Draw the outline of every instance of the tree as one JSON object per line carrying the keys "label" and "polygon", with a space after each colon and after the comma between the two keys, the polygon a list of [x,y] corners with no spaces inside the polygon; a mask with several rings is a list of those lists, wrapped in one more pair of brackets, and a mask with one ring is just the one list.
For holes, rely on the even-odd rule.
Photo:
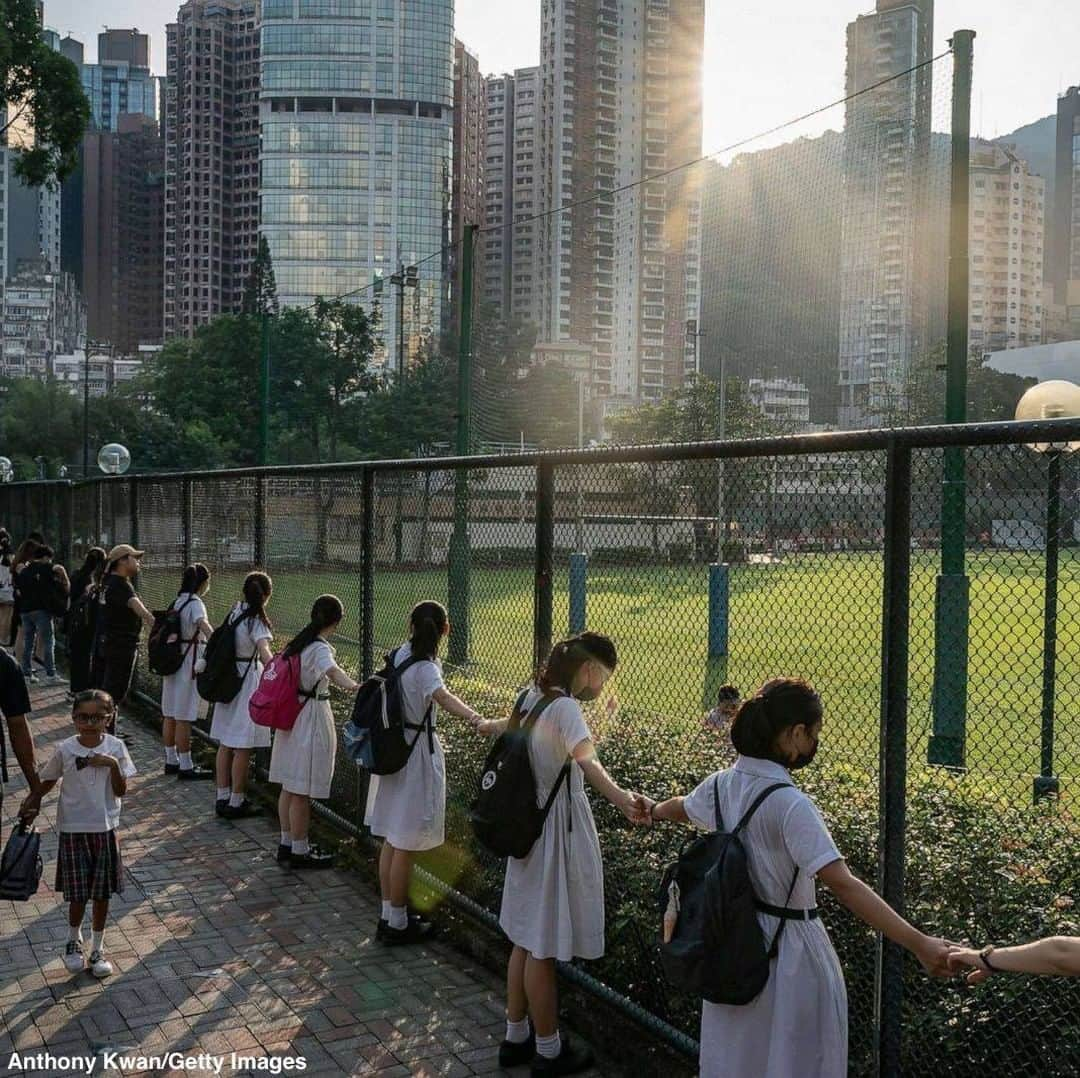
{"label": "tree", "polygon": [[260,234],[256,256],[253,262],[251,271],[246,282],[242,302],[242,314],[256,316],[277,316],[280,310],[270,249],[265,236]]}
{"label": "tree", "polygon": [[82,89],[79,71],[74,63],[51,48],[43,38],[35,0],[0,0],[0,108],[7,109],[0,133],[17,153],[16,173],[31,186],[51,185],[64,179],[77,166],[79,147],[90,118],[90,106]]}

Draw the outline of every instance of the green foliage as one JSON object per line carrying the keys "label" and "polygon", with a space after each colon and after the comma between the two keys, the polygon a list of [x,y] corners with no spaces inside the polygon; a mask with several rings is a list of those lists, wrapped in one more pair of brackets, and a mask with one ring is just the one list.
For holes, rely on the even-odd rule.
{"label": "green foliage", "polygon": [[[79,145],[90,118],[90,107],[82,88],[79,72],[74,63],[49,47],[43,39],[35,0],[0,0],[0,107],[7,107],[7,120],[0,132],[7,136],[7,144],[17,151],[16,173],[31,186],[51,185],[64,179],[77,166]],[[24,127],[33,132],[25,138],[19,129]]]}
{"label": "green foliage", "polygon": [[242,313],[248,315],[277,315],[280,309],[270,250],[265,235],[260,235],[257,251],[244,291],[242,302]]}

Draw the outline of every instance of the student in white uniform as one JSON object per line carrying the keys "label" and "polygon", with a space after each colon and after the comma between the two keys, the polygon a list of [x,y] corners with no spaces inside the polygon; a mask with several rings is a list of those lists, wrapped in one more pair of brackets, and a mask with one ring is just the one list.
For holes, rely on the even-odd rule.
{"label": "student in white uniform", "polygon": [[202,597],[209,591],[210,573],[205,565],[197,563],[185,568],[178,594],[169,607],[180,612],[181,638],[185,645],[184,662],[177,672],[162,679],[163,738],[165,749],[165,774],[176,774],[179,780],[207,780],[213,777],[213,771],[194,765],[191,755],[191,726],[198,718],[199,698],[196,685],[196,667],[200,656],[202,643],[213,632]]}
{"label": "student in white uniform", "polygon": [[310,696],[291,730],[278,730],[274,736],[269,779],[282,785],[278,806],[281,835],[276,860],[297,869],[324,869],[332,867],[333,856],[309,844],[311,798],[326,798],[330,795],[338,737],[330,702],[330,683],[354,693],[360,686],[337,665],[328,638],[336,632],[344,616],[344,609],[339,599],[332,595],[322,595],[313,604],[310,623],[286,646],[284,655],[299,655],[301,691]]}
{"label": "student in white uniform", "polygon": [[[759,996],[746,1006],[702,1003],[699,1074],[705,1078],[846,1078],[848,1067],[847,999],[842,970],[817,908],[814,878],[820,879],[844,906],[877,931],[913,953],[931,974],[947,975],[948,943],[926,935],[908,923],[849,871],[812,800],[795,786],[768,795],[742,832],[758,902],[789,911],[767,984]],[[734,766],[708,777],[688,796],[643,805],[654,819],[691,823],[707,831],[717,828],[714,785],[724,826],[734,826],[761,792],[773,783],[790,782],[790,773],[813,761],[822,731],[823,709],[818,692],[801,680],[779,679],[769,682],[741,706],[732,725],[730,738],[739,755]],[[776,915],[758,912],[764,938],[771,942],[781,921]]]}
{"label": "student in white uniform", "polygon": [[[541,835],[525,859],[508,858],[499,923],[514,946],[507,970],[507,1030],[498,1056],[501,1068],[531,1063],[533,1075],[574,1074],[591,1066],[593,1057],[589,1047],[575,1044],[559,1033],[556,962],[603,956],[605,923],[603,867],[598,836],[583,780],[635,822],[642,822],[639,797],[617,786],[601,765],[578,701],[595,701],[618,664],[616,649],[610,638],[586,631],[555,646],[536,685],[523,702],[525,714],[547,693],[560,695],[539,716],[529,740],[530,760],[536,781],[538,806],[544,804],[564,765],[571,760],[569,779],[553,801]],[[508,720],[479,723],[479,732],[495,736],[504,730]]]}
{"label": "student in white uniform", "polygon": [[409,640],[393,654],[396,668],[415,656],[421,658],[401,676],[405,723],[422,725],[430,707],[431,725],[411,735],[417,739],[405,767],[395,774],[372,777],[365,821],[374,835],[383,839],[379,860],[382,909],[376,937],[391,946],[418,942],[431,933],[432,925],[420,917],[409,918],[407,902],[414,854],[443,845],[445,834],[446,768],[442,746],[435,732],[436,706],[471,723],[475,729],[483,720],[479,714],[445,688],[438,653],[442,640],[451,631],[446,609],[436,601],[420,602],[409,615]]}
{"label": "student in white uniform", "polygon": [[272,592],[272,579],[263,572],[253,572],[246,577],[243,587],[243,600],[235,605],[228,615],[229,621],[235,624],[236,673],[244,678],[237,696],[228,703],[215,703],[210,734],[219,744],[216,760],[217,787],[216,813],[226,818],[236,819],[255,814],[259,811],[245,797],[251,754],[254,749],[271,747],[271,730],[251,722],[248,705],[251,697],[258,685],[264,666],[271,661],[272,626],[266,611]]}

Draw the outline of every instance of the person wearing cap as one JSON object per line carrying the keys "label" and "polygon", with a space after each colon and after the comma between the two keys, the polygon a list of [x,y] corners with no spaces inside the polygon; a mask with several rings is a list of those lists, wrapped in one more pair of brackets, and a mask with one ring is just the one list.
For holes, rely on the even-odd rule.
{"label": "person wearing cap", "polygon": [[[137,577],[144,552],[124,543],[112,548],[107,557],[104,582],[101,596],[100,629],[97,649],[93,661],[94,686],[108,692],[118,707],[124,700],[130,688],[136,660],[142,626],[153,627],[154,618],[135,592],[132,581]],[[115,716],[108,732],[114,733]]]}

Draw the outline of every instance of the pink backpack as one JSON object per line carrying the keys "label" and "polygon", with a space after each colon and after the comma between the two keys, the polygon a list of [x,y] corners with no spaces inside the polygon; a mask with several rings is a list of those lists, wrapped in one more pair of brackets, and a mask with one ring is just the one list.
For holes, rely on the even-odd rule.
{"label": "pink backpack", "polygon": [[279,730],[291,730],[307,702],[315,697],[316,693],[303,690],[300,678],[300,655],[287,656],[282,652],[274,656],[261,675],[260,681],[249,702],[249,716],[256,725]]}

